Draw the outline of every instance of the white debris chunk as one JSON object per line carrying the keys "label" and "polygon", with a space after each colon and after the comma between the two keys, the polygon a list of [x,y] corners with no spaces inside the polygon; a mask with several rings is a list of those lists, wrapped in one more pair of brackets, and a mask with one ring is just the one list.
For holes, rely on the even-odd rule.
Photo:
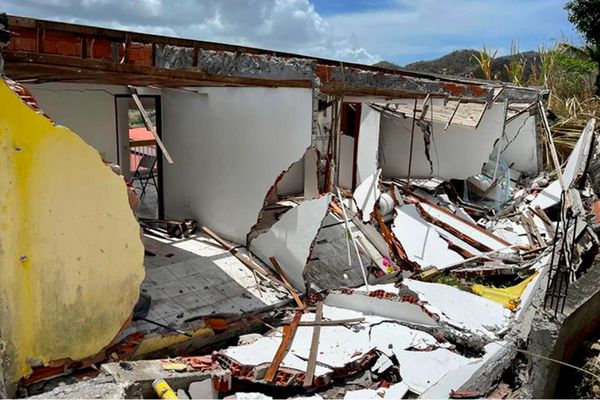
{"label": "white debris chunk", "polygon": [[408,259],[419,264],[423,268],[430,266],[434,266],[441,270],[447,267],[462,261],[463,259],[459,254],[448,248],[448,243],[443,240],[435,228],[421,217],[415,205],[403,205],[395,208],[397,212],[392,229],[395,236],[400,242],[407,254]]}
{"label": "white debris chunk", "polygon": [[362,218],[364,222],[370,221],[375,205],[379,199],[381,192],[379,188],[379,180],[381,169],[378,169],[375,173],[366,178],[356,189],[353,194],[353,196],[358,208],[362,213]]}
{"label": "white debris chunk", "polygon": [[444,284],[430,283],[407,279],[402,282],[410,289],[418,293],[420,300],[424,302],[427,309],[440,317],[440,322],[444,322],[453,327],[466,333],[472,333],[486,336],[490,338],[495,338],[496,334],[507,327],[511,312],[500,304],[484,298]]}

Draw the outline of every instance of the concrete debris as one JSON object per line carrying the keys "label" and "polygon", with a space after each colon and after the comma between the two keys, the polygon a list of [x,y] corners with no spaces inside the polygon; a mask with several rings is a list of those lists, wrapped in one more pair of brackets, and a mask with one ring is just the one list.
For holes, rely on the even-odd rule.
{"label": "concrete debris", "polygon": [[[136,34],[119,43],[121,32],[108,30],[80,31],[80,26],[8,17],[10,31],[23,38],[0,49],[8,72],[27,82],[26,86],[7,79],[0,83],[0,217],[13,223],[0,224],[0,300],[6,312],[0,322],[0,395],[147,398],[156,397],[257,399],[286,398],[463,398],[526,388],[523,376],[537,377],[550,370],[545,361],[530,361],[528,372],[515,372],[533,350],[556,345],[569,350],[574,336],[567,323],[588,334],[588,328],[572,322],[584,301],[592,303],[600,291],[591,261],[597,252],[600,209],[599,178],[587,170],[600,158],[594,118],[585,127],[563,170],[559,167],[541,100],[545,91],[444,76],[436,77],[248,48]],[[46,25],[78,43],[74,54],[46,54],[56,35],[45,35]],[[142,140],[130,124],[129,110],[141,110],[149,130]],[[137,188],[140,167],[153,183]],[[586,308],[590,327],[600,320]],[[77,128],[81,137],[56,124]],[[533,387],[531,393],[553,394]]]}

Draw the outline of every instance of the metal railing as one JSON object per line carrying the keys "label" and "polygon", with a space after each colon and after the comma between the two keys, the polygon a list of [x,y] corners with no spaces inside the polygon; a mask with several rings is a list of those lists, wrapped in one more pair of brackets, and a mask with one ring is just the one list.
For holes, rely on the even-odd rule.
{"label": "metal railing", "polygon": [[133,140],[129,142],[130,156],[130,173],[133,174],[136,170],[141,159],[145,155],[150,155],[156,157],[157,153],[157,147],[156,140],[152,139],[146,139],[144,140]]}

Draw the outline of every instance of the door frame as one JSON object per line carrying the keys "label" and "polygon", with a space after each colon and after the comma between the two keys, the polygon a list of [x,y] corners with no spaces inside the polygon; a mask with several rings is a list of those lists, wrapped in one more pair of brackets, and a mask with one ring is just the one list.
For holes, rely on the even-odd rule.
{"label": "door frame", "polygon": [[[164,219],[164,197],[163,190],[164,186],[163,181],[163,154],[158,144],[156,147],[158,185],[157,189],[158,211],[158,219]],[[155,128],[159,138],[163,139],[162,122],[162,116],[161,95],[144,95],[138,94],[139,99],[149,98],[154,100],[156,120]],[[133,97],[129,94],[114,94],[115,119],[117,146],[117,160],[121,161],[121,141],[119,129],[119,114],[118,99],[126,98],[133,100]]]}

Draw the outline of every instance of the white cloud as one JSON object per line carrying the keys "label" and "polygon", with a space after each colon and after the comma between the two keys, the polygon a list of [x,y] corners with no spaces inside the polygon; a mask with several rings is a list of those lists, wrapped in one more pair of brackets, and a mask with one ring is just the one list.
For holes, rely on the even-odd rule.
{"label": "white cloud", "polygon": [[257,47],[334,59],[371,64],[382,58],[355,44],[356,39],[345,33],[335,34],[330,22],[322,17],[308,0],[129,0],[5,0],[3,9],[13,14],[122,29]]}
{"label": "white cloud", "polygon": [[487,47],[500,49],[499,54],[504,53],[513,39],[518,41],[522,50],[530,50],[561,36],[576,37],[563,9],[564,0],[390,0],[380,3],[368,3],[369,8],[355,9],[361,3],[348,2],[345,11],[325,16],[319,14],[309,0],[4,0],[0,7],[13,14],[109,27],[218,42],[258,47],[320,57],[371,64],[381,59],[393,61],[401,64],[442,55],[456,49],[479,48],[484,42]]}
{"label": "white cloud", "polygon": [[480,48],[485,43],[487,47],[502,49],[510,48],[511,39],[520,42],[522,50],[536,49],[538,45],[559,38],[563,33],[570,37],[577,37],[567,20],[563,0],[395,0],[395,5],[387,8],[363,12],[357,12],[334,15],[327,19],[336,33],[350,33],[361,40],[357,44],[389,60],[415,61],[420,57],[430,57],[435,54],[442,55],[454,50],[468,48]]}

